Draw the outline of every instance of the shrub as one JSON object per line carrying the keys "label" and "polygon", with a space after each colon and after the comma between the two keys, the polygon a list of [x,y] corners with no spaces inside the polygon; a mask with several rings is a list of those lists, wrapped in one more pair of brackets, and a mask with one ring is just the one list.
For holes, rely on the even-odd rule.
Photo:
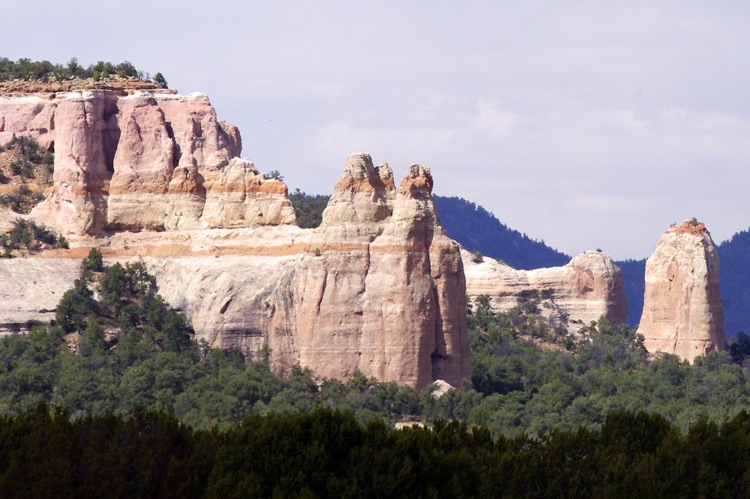
{"label": "shrub", "polygon": [[477,251],[473,253],[472,254],[472,262],[478,264],[483,262],[483,256],[481,252]]}
{"label": "shrub", "polygon": [[67,247],[67,242],[63,236],[59,237],[43,225],[38,225],[34,222],[18,218],[14,221],[12,229],[9,233],[0,235],[0,245],[4,250],[3,257],[12,257],[12,251],[24,249],[30,252],[38,251],[42,249],[64,248]]}
{"label": "shrub", "polygon": [[278,170],[273,170],[263,175],[265,179],[271,179],[279,181],[283,181],[284,177]]}

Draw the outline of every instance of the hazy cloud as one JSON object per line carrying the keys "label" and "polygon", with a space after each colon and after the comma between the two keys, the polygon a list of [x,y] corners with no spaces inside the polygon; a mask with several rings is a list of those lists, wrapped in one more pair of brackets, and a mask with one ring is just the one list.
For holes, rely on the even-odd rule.
{"label": "hazy cloud", "polygon": [[3,55],[65,62],[74,55],[85,65],[101,60],[128,61],[152,74],[161,71],[180,92],[207,92],[221,118],[240,126],[246,155],[262,170],[280,169],[290,186],[317,193],[330,193],[350,152],[368,151],[376,162],[388,161],[400,177],[411,162],[431,165],[439,194],[461,196],[482,204],[510,226],[571,254],[598,246],[618,258],[648,256],[668,224],[695,216],[706,222],[718,241],[750,226],[750,201],[744,190],[748,182],[750,105],[746,90],[750,81],[750,7],[741,3],[667,2],[470,2],[240,2],[128,1],[114,5],[91,1],[11,3],[4,7]]}

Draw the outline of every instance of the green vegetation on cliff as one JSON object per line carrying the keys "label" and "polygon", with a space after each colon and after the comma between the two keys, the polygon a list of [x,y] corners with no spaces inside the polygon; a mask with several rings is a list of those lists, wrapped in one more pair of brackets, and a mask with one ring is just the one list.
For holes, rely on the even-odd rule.
{"label": "green vegetation on cliff", "polygon": [[7,186],[3,188],[5,193],[0,196],[0,205],[9,207],[14,213],[28,214],[44,197],[41,191],[52,182],[52,176],[54,168],[54,155],[52,151],[43,151],[32,137],[18,137],[14,136],[8,143],[0,146],[0,184]]}
{"label": "green vegetation on cliff", "polygon": [[308,370],[296,367],[286,376],[275,375],[270,369],[266,352],[255,359],[246,359],[235,353],[213,349],[192,340],[193,334],[183,315],[169,308],[158,294],[155,281],[142,264],[104,266],[99,252],[95,248],[82,264],[81,276],[72,289],[66,292],[57,308],[55,326],[35,326],[29,335],[12,335],[0,339],[0,413],[17,415],[43,401],[67,407],[75,417],[110,412],[123,416],[131,415],[136,407],[165,411],[196,428],[237,422],[250,412],[306,412],[320,406],[335,407],[351,411],[362,421],[377,418],[397,420],[419,413],[419,395],[415,390],[390,383],[379,383],[359,375],[345,383],[335,380],[325,380],[319,389]]}
{"label": "green vegetation on cliff", "polygon": [[[150,77],[137,69],[128,61],[117,64],[101,61],[86,67],[81,66],[76,58],[71,58],[66,65],[52,63],[46,60],[40,61],[33,61],[27,58],[22,58],[16,61],[12,61],[7,58],[0,58],[0,81],[21,80],[46,82],[55,80],[59,82],[72,78],[93,78],[96,82],[101,78],[105,78],[115,75],[121,78],[137,78],[142,80],[149,81]],[[165,87],[167,83],[162,73],[157,73],[154,77],[153,82]]]}
{"label": "green vegetation on cliff", "polygon": [[19,254],[27,254],[36,252],[45,249],[67,248],[68,244],[65,238],[61,235],[56,235],[44,226],[36,224],[35,222],[18,218],[14,221],[10,231],[7,233],[0,233],[0,247],[3,251],[0,253],[0,257],[5,258],[11,258]]}

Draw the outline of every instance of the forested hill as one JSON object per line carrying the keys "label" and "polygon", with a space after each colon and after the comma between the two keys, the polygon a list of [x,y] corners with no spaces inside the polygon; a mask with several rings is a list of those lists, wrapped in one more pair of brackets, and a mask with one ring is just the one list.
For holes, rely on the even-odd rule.
{"label": "forested hill", "polygon": [[750,332],[750,229],[737,233],[729,240],[722,242],[718,247],[720,263],[720,289],[725,315],[724,325],[728,337],[734,337],[738,331]]}
{"label": "forested hill", "polygon": [[626,320],[627,324],[631,327],[635,327],[639,322],[642,314],[645,289],[645,267],[646,259],[634,260],[616,261],[615,264],[621,268],[626,297],[628,304],[628,312]]}
{"label": "forested hill", "polygon": [[570,256],[549,247],[542,241],[536,241],[517,231],[509,228],[484,208],[474,203],[458,197],[445,197],[434,195],[434,201],[438,210],[441,223],[451,237],[471,251],[478,251],[485,255],[503,260],[514,268],[527,270],[564,265],[570,260]]}

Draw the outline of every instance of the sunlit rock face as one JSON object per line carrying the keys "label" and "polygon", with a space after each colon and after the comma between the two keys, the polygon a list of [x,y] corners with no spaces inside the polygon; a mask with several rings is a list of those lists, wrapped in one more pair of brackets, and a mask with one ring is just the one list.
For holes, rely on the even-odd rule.
{"label": "sunlit rock face", "polygon": [[[368,376],[421,388],[439,378],[455,386],[471,376],[465,302],[465,282],[459,246],[443,232],[431,197],[432,179],[429,168],[413,164],[397,190],[388,164],[374,166],[368,153],[350,154],[318,229],[299,229],[285,183],[266,178],[251,161],[239,157],[241,142],[237,128],[219,121],[205,94],[183,96],[159,90],[92,90],[48,95],[0,96],[0,142],[11,140],[13,133],[32,136],[55,155],[54,181],[29,217],[67,235],[71,247],[1,262],[0,295],[7,299],[0,307],[0,332],[26,331],[33,321],[49,321],[60,295],[74,284],[78,263],[93,246],[100,249],[108,263],[143,261],[154,274],[167,303],[186,313],[199,339],[210,345],[254,355],[268,344],[271,364],[278,372],[288,372],[297,363],[312,369],[316,376],[347,379],[358,370]],[[9,276],[17,276],[35,283],[25,287]]]}
{"label": "sunlit rock face", "polygon": [[[458,245],[445,234],[439,223],[431,196],[432,178],[428,168],[413,165],[396,192],[388,166],[373,168],[369,155],[358,154],[348,157],[346,167],[324,214],[322,226],[313,232],[310,240],[311,254],[306,255],[304,269],[297,274],[296,288],[299,292],[298,335],[300,361],[307,365],[327,366],[330,372],[344,372],[351,375],[356,369],[383,380],[399,380],[416,387],[422,387],[439,378],[457,386],[463,378],[470,378],[470,362],[466,324],[465,283]],[[322,330],[334,333],[321,335]]]}
{"label": "sunlit rock face", "polygon": [[45,194],[46,199],[30,214],[33,219],[52,225],[68,235],[98,234],[109,231],[165,230],[293,224],[296,218],[283,183],[265,178],[250,161],[240,159],[241,139],[237,127],[217,120],[214,110],[205,94],[179,95],[167,90],[83,90],[50,94],[0,95],[0,143],[7,143],[14,134],[32,137],[45,149],[55,151],[54,183]]}
{"label": "sunlit rock face", "polygon": [[509,310],[531,297],[544,297],[545,306],[540,308],[540,313],[549,319],[552,326],[562,326],[575,335],[582,326],[604,317],[615,325],[624,324],[628,309],[621,272],[608,255],[599,251],[589,251],[577,256],[564,266],[529,270],[516,270],[504,263],[485,257],[479,262],[475,262],[472,254],[464,250],[462,254],[467,282],[467,293],[471,298],[488,294],[492,308],[497,312]]}
{"label": "sunlit rock face", "polygon": [[668,230],[660,239],[654,252],[646,262],[644,306],[638,332],[644,336],[646,348],[651,352],[663,352],[673,354],[691,362],[697,357],[711,351],[727,349],[723,322],[723,308],[719,290],[719,259],[715,244],[705,226],[694,220]]}

